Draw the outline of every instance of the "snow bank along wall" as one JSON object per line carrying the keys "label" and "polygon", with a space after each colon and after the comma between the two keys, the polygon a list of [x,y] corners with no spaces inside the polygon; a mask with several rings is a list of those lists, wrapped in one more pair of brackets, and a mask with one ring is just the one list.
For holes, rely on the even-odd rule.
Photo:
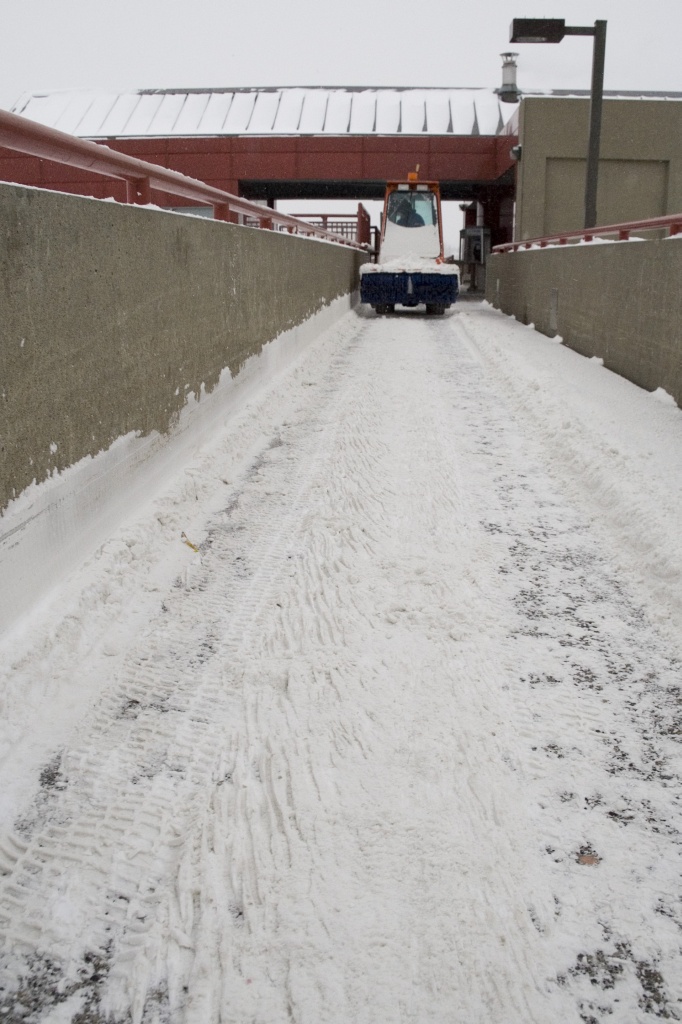
{"label": "snow bank along wall", "polygon": [[[6,594],[9,566],[31,524],[61,518],[58,539],[43,527],[47,576],[55,547],[69,546],[67,534],[85,505],[93,516],[101,493],[127,487],[122,462],[147,465],[187,429],[187,420],[204,418],[209,407],[230,408],[242,377],[256,383],[294,355],[310,336],[313,319],[318,331],[350,307],[363,255],[356,250],[294,236],[3,184],[0,188],[0,258],[2,313],[0,320],[0,574]],[[66,516],[64,488],[57,487],[54,472],[90,463],[87,487]],[[92,466],[110,449],[108,467],[120,475],[114,488],[102,473],[95,484]],[[50,479],[42,497],[29,485]],[[120,440],[124,437],[136,441],[135,457]]]}
{"label": "snow bank along wall", "polygon": [[682,235],[658,240],[570,245],[492,255],[488,263],[487,300],[499,309],[551,337],[559,335],[568,346],[586,356],[602,357],[605,366],[649,391],[663,388],[682,405]]}

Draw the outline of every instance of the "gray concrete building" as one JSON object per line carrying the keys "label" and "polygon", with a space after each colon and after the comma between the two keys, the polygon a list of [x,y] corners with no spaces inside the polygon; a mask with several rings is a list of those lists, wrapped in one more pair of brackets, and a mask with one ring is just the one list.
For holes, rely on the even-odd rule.
{"label": "gray concrete building", "polygon": [[[682,208],[682,94],[638,94],[604,98],[597,206],[597,224],[606,224],[678,213]],[[583,227],[584,198],[589,102],[587,98],[552,95],[548,96],[526,96],[507,130],[511,134],[518,133],[520,149],[517,174],[515,241]]]}

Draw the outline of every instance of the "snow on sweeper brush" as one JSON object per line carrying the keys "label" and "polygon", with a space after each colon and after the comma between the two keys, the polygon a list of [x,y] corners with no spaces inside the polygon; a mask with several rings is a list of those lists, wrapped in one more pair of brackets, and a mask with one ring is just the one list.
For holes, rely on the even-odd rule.
{"label": "snow on sweeper brush", "polygon": [[361,301],[370,305],[380,314],[393,313],[396,305],[410,307],[425,303],[427,314],[440,315],[457,299],[459,288],[458,268],[445,261],[443,246],[440,190],[438,182],[419,182],[418,169],[409,173],[406,181],[388,182],[385,195],[378,263],[365,264],[361,268]]}

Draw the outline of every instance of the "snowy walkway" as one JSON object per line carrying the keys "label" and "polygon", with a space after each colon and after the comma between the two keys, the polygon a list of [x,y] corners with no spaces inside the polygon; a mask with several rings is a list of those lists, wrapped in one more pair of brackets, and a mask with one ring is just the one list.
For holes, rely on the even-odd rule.
{"label": "snowy walkway", "polygon": [[463,304],[444,318],[347,316],[151,505],[122,528],[69,586],[2,647],[0,782],[0,1020],[28,1024],[97,1024],[102,1021],[189,1024],[594,1024],[682,1018],[680,796],[682,412],[484,306]]}

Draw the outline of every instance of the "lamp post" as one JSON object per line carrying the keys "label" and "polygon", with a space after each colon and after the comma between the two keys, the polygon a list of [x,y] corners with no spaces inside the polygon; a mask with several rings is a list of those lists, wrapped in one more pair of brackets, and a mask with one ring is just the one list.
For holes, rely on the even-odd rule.
{"label": "lamp post", "polygon": [[603,20],[596,20],[593,27],[566,26],[564,19],[513,19],[510,31],[510,43],[559,43],[568,35],[594,36],[589,122],[589,134],[586,172],[584,228],[596,227],[597,219],[597,193],[605,55],[607,21]]}

